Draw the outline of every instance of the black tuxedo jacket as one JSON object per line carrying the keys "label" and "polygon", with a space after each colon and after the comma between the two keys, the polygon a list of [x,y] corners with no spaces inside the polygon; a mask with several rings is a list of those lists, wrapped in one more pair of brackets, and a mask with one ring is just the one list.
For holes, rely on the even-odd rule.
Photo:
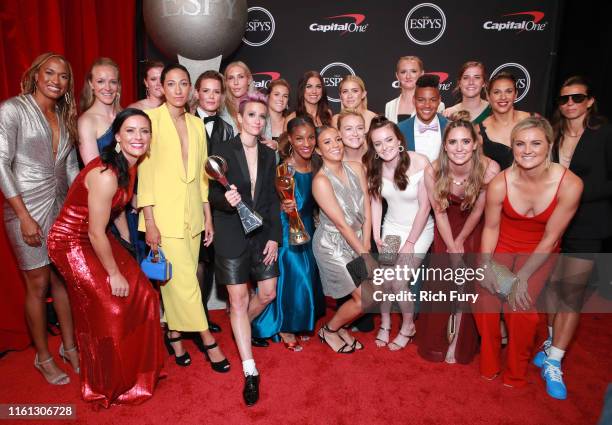
{"label": "black tuxedo jacket", "polygon": [[[225,121],[217,114],[218,120],[214,123],[212,134],[209,135],[205,125],[205,130],[207,134],[207,152],[210,154],[212,143],[225,142],[229,140],[234,137],[233,129],[231,125]],[[204,120],[199,114],[196,109],[195,116]]]}
{"label": "black tuxedo jacket", "polygon": [[[570,163],[569,169],[583,180],[584,188],[578,209],[563,236],[580,239],[604,239],[612,235],[612,126],[606,123],[597,129],[586,128],[577,145]],[[558,162],[558,151],[556,148],[553,152],[553,160]]]}
{"label": "black tuxedo jacket", "polygon": [[209,194],[209,202],[213,210],[213,217],[215,232],[215,252],[221,256],[228,258],[235,258],[241,255],[247,248],[247,240],[252,239],[258,249],[263,250],[268,240],[277,241],[280,247],[282,240],[282,234],[280,216],[280,202],[275,189],[276,159],[274,151],[261,143],[258,144],[258,156],[257,177],[253,199],[251,195],[251,187],[246,157],[239,135],[224,143],[212,143],[210,155],[217,155],[222,157],[227,161],[228,167],[226,175],[229,183],[235,185],[243,201],[263,217],[263,226],[245,236],[237,210],[227,202],[224,195],[227,190],[219,183],[210,179]]}

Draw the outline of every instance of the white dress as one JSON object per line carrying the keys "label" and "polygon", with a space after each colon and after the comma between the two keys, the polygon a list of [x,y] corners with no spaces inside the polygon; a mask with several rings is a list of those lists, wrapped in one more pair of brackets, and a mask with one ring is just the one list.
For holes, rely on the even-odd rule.
{"label": "white dress", "polygon": [[[419,209],[418,192],[418,186],[424,175],[424,169],[409,177],[407,188],[401,192],[395,185],[394,182],[383,177],[382,182],[381,194],[388,204],[388,209],[382,227],[382,238],[383,242],[386,235],[395,235],[400,236],[402,247],[411,231],[414,221]],[[414,253],[421,257],[425,257],[433,240],[434,234],[434,221],[430,213],[422,232],[416,241],[414,248]]]}

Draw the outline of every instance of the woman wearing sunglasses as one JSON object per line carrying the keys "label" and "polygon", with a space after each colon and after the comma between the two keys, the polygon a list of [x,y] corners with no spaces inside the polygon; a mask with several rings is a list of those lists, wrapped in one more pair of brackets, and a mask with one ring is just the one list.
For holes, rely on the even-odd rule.
{"label": "woman wearing sunglasses", "polygon": [[555,302],[549,305],[548,325],[549,335],[533,362],[544,369],[542,375],[546,381],[547,392],[552,398],[565,399],[568,395],[562,377],[561,362],[577,326],[585,290],[594,265],[593,253],[602,252],[603,240],[612,235],[612,223],[609,219],[612,215],[612,126],[606,124],[597,113],[596,102],[585,79],[579,76],[572,76],[563,83],[557,100],[558,106],[552,118],[555,140],[553,151],[553,160],[568,168],[584,181],[584,190],[579,206],[562,239],[561,248],[562,256],[559,260],[548,288],[549,301]]}

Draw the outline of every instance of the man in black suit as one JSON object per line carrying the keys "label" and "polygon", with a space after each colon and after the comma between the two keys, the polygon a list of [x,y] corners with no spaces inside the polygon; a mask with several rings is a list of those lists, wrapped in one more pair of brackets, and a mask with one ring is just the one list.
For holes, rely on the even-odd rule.
{"label": "man in black suit", "polygon": [[[224,78],[218,71],[210,70],[201,74],[195,82],[195,97],[198,101],[195,113],[196,116],[203,119],[207,135],[207,151],[210,155],[212,144],[226,142],[234,136],[232,127],[219,116],[225,89]],[[209,314],[207,305],[213,285],[214,267],[214,245],[207,246],[201,245],[200,254],[197,274],[202,293],[202,301],[208,319]],[[221,332],[221,327],[209,319],[208,321],[211,332]],[[198,335],[194,335],[194,341],[203,352]]]}
{"label": "man in black suit", "polygon": [[[229,166],[225,176],[233,189],[228,191],[216,181],[210,181],[209,201],[213,211],[213,219],[216,233],[215,246],[215,276],[217,284],[226,286],[229,295],[231,324],[242,362],[245,376],[244,399],[248,406],[255,404],[259,397],[259,376],[252,353],[250,322],[276,297],[276,283],[279,273],[277,261],[279,245],[282,239],[280,216],[280,202],[275,189],[276,160],[274,151],[257,141],[265,126],[267,107],[265,96],[259,93],[248,94],[240,104],[238,119],[242,133],[225,143],[212,143],[211,154],[223,157]],[[246,235],[236,208],[240,200],[262,216],[263,225]],[[249,298],[248,281],[256,282],[258,289],[256,295]]]}

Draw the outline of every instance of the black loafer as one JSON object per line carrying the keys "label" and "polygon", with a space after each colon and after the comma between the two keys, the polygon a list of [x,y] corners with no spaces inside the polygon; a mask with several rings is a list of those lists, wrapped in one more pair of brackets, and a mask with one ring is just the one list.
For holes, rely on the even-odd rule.
{"label": "black loafer", "polygon": [[269,343],[266,339],[262,338],[260,338],[252,337],[251,342],[253,347],[269,347]]}
{"label": "black loafer", "polygon": [[259,396],[259,381],[260,383],[259,375],[247,375],[245,378],[245,383],[243,391],[243,397],[245,402],[247,406],[252,406],[258,402]]}
{"label": "black loafer", "polygon": [[215,333],[219,333],[223,330],[221,328],[218,324],[209,321],[209,324],[208,322],[210,332]]}

